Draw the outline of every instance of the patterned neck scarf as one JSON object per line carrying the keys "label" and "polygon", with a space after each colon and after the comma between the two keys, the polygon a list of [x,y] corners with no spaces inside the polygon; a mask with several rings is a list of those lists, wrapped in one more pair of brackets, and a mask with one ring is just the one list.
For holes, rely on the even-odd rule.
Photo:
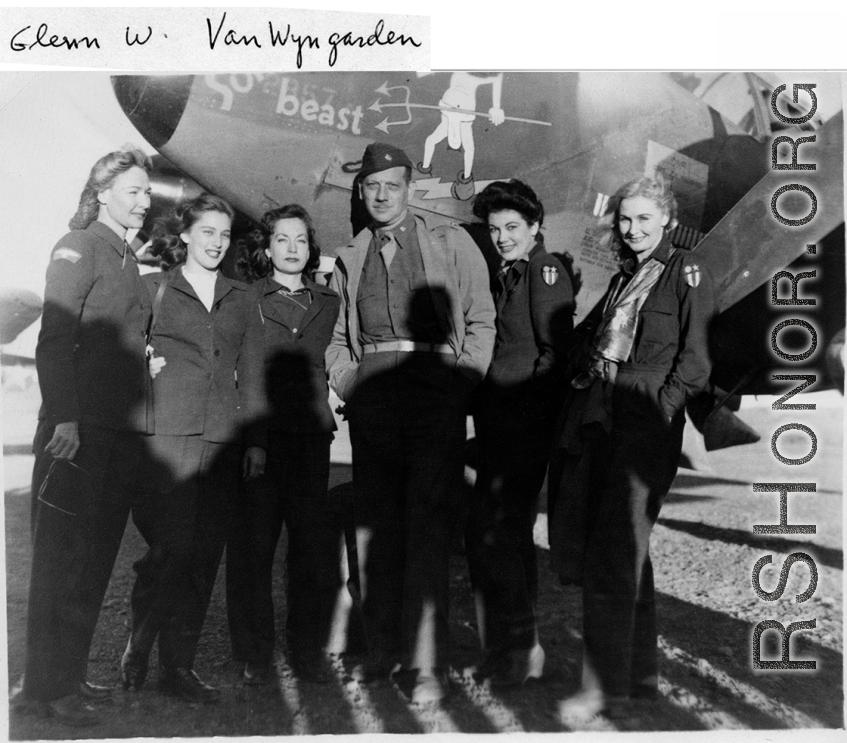
{"label": "patterned neck scarf", "polygon": [[[604,309],[603,317],[595,335],[587,373],[578,376],[574,381],[574,387],[585,387],[589,385],[592,377],[607,381],[615,379],[618,364],[627,360],[633,347],[639,313],[644,303],[664,270],[666,263],[654,258],[650,258],[638,268],[632,278],[620,291],[611,293]],[[624,277],[622,271],[617,287]],[[668,257],[673,253],[672,247]]]}

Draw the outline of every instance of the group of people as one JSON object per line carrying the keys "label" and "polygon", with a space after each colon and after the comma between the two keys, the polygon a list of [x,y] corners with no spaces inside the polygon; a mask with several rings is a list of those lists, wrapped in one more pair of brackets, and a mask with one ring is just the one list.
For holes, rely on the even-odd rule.
{"label": "group of people", "polygon": [[[707,270],[669,242],[677,205],[664,181],[641,177],[610,199],[611,233],[622,263],[605,297],[575,331],[575,276],[570,264],[547,252],[541,230],[545,212],[532,187],[518,180],[493,182],[474,198],[473,212],[490,236],[483,250],[458,224],[430,228],[410,211],[413,165],[404,151],[379,141],[366,148],[355,188],[372,223],[338,252],[329,287],[314,280],[321,253],[311,218],[298,204],[271,210],[238,249],[241,283],[218,270],[230,244],[234,211],[224,200],[207,193],[179,206],[170,220],[157,226],[150,250],[164,270],[141,276],[125,233],[141,227],[150,205],[149,158],[129,145],[95,163],[68,232],[51,253],[36,360],[43,400],[34,447],[33,545],[26,660],[21,699],[67,724],[91,725],[112,689],[87,682],[86,663],[97,619],[130,512],[148,550],[135,564],[131,632],[121,662],[121,681],[128,690],[145,685],[151,651],[158,643],[159,689],[188,701],[213,702],[220,696],[192,668],[224,547],[228,617],[234,657],[246,684],[262,684],[272,676],[275,630],[271,567],[283,523],[288,532],[286,662],[301,681],[331,681],[326,644],[344,585],[341,532],[328,488],[330,446],[335,428],[326,381],[344,403],[353,454],[353,507],[348,519],[350,567],[364,626],[363,683],[393,678],[415,703],[437,702],[449,692],[448,583],[451,546],[462,528],[474,594],[482,653],[476,677],[494,686],[514,686],[543,675],[545,658],[537,623],[538,572],[533,534],[539,495],[547,473],[552,564],[563,581],[583,586],[584,661],[581,691],[562,702],[562,716],[591,716],[623,701],[657,694],[656,630],[649,537],[680,457],[685,403],[708,385],[707,333],[712,304]],[[464,494],[467,415],[474,417],[477,479],[471,497]]]}

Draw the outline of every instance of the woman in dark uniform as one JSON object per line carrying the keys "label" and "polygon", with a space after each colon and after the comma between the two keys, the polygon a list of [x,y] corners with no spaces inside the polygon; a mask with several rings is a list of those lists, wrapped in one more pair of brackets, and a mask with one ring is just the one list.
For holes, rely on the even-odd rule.
{"label": "woman in dark uniform", "polygon": [[490,677],[492,685],[519,684],[542,675],[545,654],[539,642],[535,616],[538,578],[533,533],[539,492],[544,480],[562,386],[562,371],[573,327],[574,291],[570,274],[556,257],[547,254],[540,231],[543,221],[543,207],[531,188],[519,180],[490,183],[475,200],[473,212],[487,224],[496,255],[491,284],[497,312],[495,349],[492,362],[477,394],[473,415],[478,448],[478,474],[466,536],[466,545],[486,660],[479,674]]}
{"label": "woman in dark uniform", "polygon": [[324,356],[340,308],[337,293],[314,282],[311,277],[319,265],[320,253],[310,215],[299,205],[289,205],[265,213],[262,225],[242,247],[244,254],[239,265],[253,284],[264,323],[265,372],[270,406],[267,474],[248,487],[240,498],[227,553],[227,603],[234,658],[244,664],[243,679],[252,685],[267,681],[272,663],[275,633],[272,576],[274,554],[283,523],[287,525],[287,662],[300,679],[319,682],[330,681],[323,652],[328,638],[336,599],[342,583],[339,564],[340,529],[334,522],[327,496],[331,440],[336,427],[329,405]]}
{"label": "woman in dark uniform", "polygon": [[33,502],[33,558],[28,611],[27,655],[22,700],[36,703],[44,712],[71,725],[93,724],[98,719],[87,703],[107,697],[111,690],[86,683],[86,668],[93,633],[130,510],[145,505],[135,498],[137,473],[142,466],[148,419],[148,381],[144,353],[144,336],[151,305],[140,279],[135,257],[125,241],[127,231],[140,228],[150,205],[149,157],[129,145],[96,161],[67,234],[55,246],[48,266],[43,315],[35,358],[43,401],[34,443]]}
{"label": "woman in dark uniform", "polygon": [[579,375],[572,381],[573,392],[561,436],[556,466],[551,466],[551,493],[559,492],[551,517],[551,550],[563,580],[583,585],[584,654],[581,691],[561,704],[562,717],[587,718],[629,698],[655,698],[658,689],[657,638],[652,567],[649,555],[649,536],[676,472],[681,448],[686,402],[708,386],[710,367],[707,345],[708,324],[712,315],[712,290],[702,256],[674,248],[667,236],[675,225],[676,200],[662,179],[641,178],[624,185],[608,203],[622,266],[605,297],[584,323],[593,335]]}
{"label": "woman in dark uniform", "polygon": [[246,481],[259,475],[265,466],[264,399],[262,384],[262,326],[255,298],[247,285],[224,277],[217,269],[229,246],[233,211],[228,202],[206,192],[179,207],[172,221],[157,230],[151,250],[166,270],[143,277],[153,306],[151,339],[156,431],[150,446],[159,467],[146,485],[159,517],[143,533],[150,549],[134,566],[138,576],[132,593],[133,629],[120,667],[125,688],[138,689],[146,679],[149,651],[159,637],[159,689],[189,701],[215,702],[219,692],[201,681],[193,670],[196,650],[227,536],[240,473]]}

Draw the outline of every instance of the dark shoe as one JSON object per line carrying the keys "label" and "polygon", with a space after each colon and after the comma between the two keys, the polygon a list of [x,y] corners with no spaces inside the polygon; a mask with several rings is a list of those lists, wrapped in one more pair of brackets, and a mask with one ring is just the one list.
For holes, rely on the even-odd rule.
{"label": "dark shoe", "polygon": [[289,659],[289,665],[296,677],[300,680],[318,684],[327,684],[331,682],[335,679],[335,674],[330,672],[326,657],[321,653],[311,653],[302,655],[292,656]]}
{"label": "dark shoe", "polygon": [[24,678],[21,674],[11,685],[9,691],[9,702],[10,712],[19,715],[29,715],[33,714],[42,717],[49,717],[49,711],[46,702],[29,698],[23,692]]}
{"label": "dark shoe", "polygon": [[148,671],[148,655],[133,649],[131,637],[130,639],[121,660],[121,680],[125,689],[134,691],[140,689],[143,685],[146,679]]}
{"label": "dark shoe", "polygon": [[640,681],[633,684],[631,688],[630,697],[635,700],[655,701],[659,698],[658,681],[658,677],[654,675],[645,678]]}
{"label": "dark shoe", "polygon": [[216,703],[220,697],[219,690],[202,682],[193,670],[186,668],[170,668],[161,670],[163,674],[159,680],[159,688],[163,693],[183,699],[184,701],[202,703]]}
{"label": "dark shoe", "polygon": [[368,656],[361,668],[361,680],[366,683],[389,680],[396,664],[392,659],[390,655],[383,651],[372,651]]}
{"label": "dark shoe", "polygon": [[110,687],[95,685],[83,680],[79,685],[79,695],[85,702],[94,704],[108,702],[112,701],[112,695],[113,691]]}
{"label": "dark shoe", "polygon": [[490,683],[493,688],[505,688],[523,685],[530,679],[538,679],[542,677],[545,660],[545,653],[540,644],[536,644],[531,649],[513,650],[508,653],[506,660],[489,678]]}
{"label": "dark shoe", "polygon": [[242,679],[246,685],[264,685],[269,681],[270,675],[270,666],[266,663],[247,661],[242,672]]}
{"label": "dark shoe", "polygon": [[478,683],[482,683],[487,679],[503,670],[509,663],[508,651],[501,649],[496,650],[489,650],[486,654],[484,661],[478,665],[473,673],[474,680]]}
{"label": "dark shoe", "polygon": [[75,727],[84,727],[98,724],[100,720],[93,707],[75,693],[46,703],[47,711],[50,717],[63,724]]}

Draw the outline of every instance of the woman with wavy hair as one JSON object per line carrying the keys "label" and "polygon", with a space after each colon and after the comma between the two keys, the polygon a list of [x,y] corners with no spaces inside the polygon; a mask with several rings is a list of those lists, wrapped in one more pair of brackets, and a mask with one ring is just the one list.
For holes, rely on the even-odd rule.
{"label": "woman with wavy hair", "polygon": [[142,532],[149,550],[134,566],[137,576],[132,595],[132,632],[120,667],[125,688],[138,689],[146,680],[149,652],[158,636],[159,660],[159,687],[163,692],[193,702],[214,702],[219,691],[201,681],[193,669],[195,654],[227,537],[240,474],[245,481],[255,478],[265,469],[264,396],[262,385],[262,327],[257,304],[247,285],[224,276],[217,270],[229,246],[234,213],[227,201],[206,192],[179,207],[171,220],[156,227],[151,250],[166,270],[143,277],[153,306],[149,339],[154,397],[155,433],[149,446],[157,466],[144,484],[158,515]]}
{"label": "woman with wavy hair", "polygon": [[712,288],[703,256],[675,248],[668,237],[676,222],[676,200],[660,176],[633,180],[619,189],[609,202],[613,244],[619,254],[620,268],[603,299],[583,323],[587,343],[572,388],[555,459],[550,468],[551,507],[549,513],[551,553],[563,582],[582,584],[584,652],[581,690],[560,704],[564,718],[587,718],[631,699],[655,698],[658,692],[657,634],[652,563],[649,556],[649,537],[679,464],[686,404],[709,384],[708,327],[713,311]]}
{"label": "woman with wavy hair", "polygon": [[542,675],[545,655],[539,640],[536,613],[538,579],[533,529],[536,519],[538,498],[546,473],[573,326],[574,288],[571,272],[558,257],[547,253],[541,233],[545,209],[533,190],[520,180],[490,183],[475,199],[473,211],[487,225],[496,260],[490,282],[496,309],[496,347],[486,376],[477,391],[473,410],[478,453],[478,473],[466,536],[466,546],[486,660],[478,674],[495,686],[518,685]]}
{"label": "woman with wavy hair", "polygon": [[73,726],[93,724],[98,718],[88,703],[107,699],[112,690],[87,683],[87,661],[93,633],[130,510],[140,515],[146,506],[136,489],[137,471],[144,465],[145,436],[150,423],[144,335],[150,314],[150,301],[141,281],[135,256],[126,243],[127,231],[140,229],[150,205],[149,157],[129,144],[98,159],[91,171],[68,232],[54,247],[47,270],[43,315],[35,359],[43,399],[34,444],[35,460],[32,493],[33,562],[29,598],[27,648],[22,701],[35,703],[43,712]]}
{"label": "woman with wavy hair", "polygon": [[340,532],[327,498],[330,446],[336,426],[329,406],[324,356],[340,308],[337,294],[312,279],[321,257],[310,214],[299,205],[289,205],[266,212],[261,225],[241,246],[240,269],[253,283],[264,324],[265,373],[270,409],[268,420],[268,464],[265,476],[246,486],[239,500],[227,554],[227,605],[234,658],[243,664],[243,680],[249,684],[262,684],[270,677],[275,638],[272,572],[275,550],[284,522],[288,535],[287,562],[287,664],[301,680],[323,683],[331,679],[323,651],[329,637],[335,599],[342,584],[339,565]]}

